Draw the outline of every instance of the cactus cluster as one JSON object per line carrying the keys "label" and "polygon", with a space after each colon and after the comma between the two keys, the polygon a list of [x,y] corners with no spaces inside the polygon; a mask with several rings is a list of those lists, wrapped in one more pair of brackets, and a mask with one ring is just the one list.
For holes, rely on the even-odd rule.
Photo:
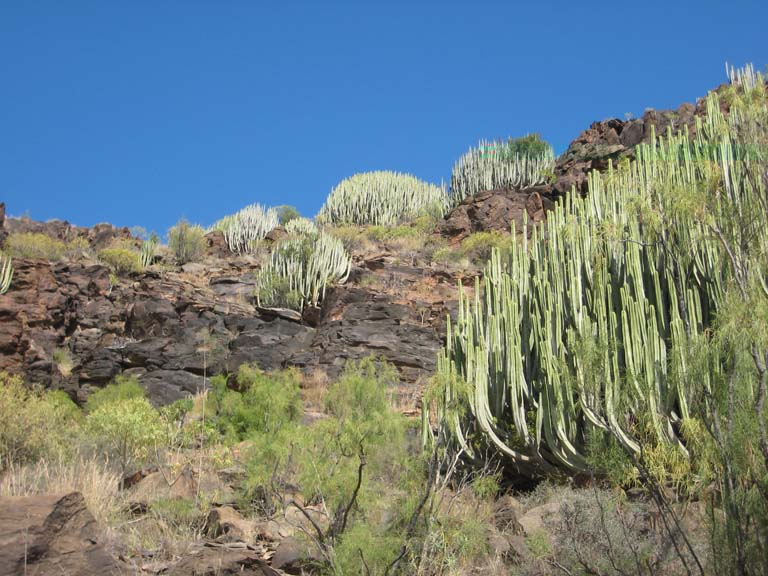
{"label": "cactus cluster", "polygon": [[[546,227],[525,228],[521,240],[504,253],[495,250],[472,294],[461,290],[457,321],[448,323],[447,342],[437,361],[443,387],[431,409],[444,433],[471,458],[482,459],[489,448],[505,456],[512,469],[531,476],[587,470],[587,444],[591,434],[609,432],[630,453],[639,454],[643,440],[688,455],[682,432],[694,396],[711,393],[713,372],[697,378],[687,377],[692,352],[711,326],[728,284],[732,260],[711,232],[726,212],[763,205],[765,183],[750,176],[745,148],[731,141],[736,114],[724,119],[715,94],[709,94],[706,119],[698,119],[695,140],[686,134],[668,134],[636,149],[636,158],[602,174],[591,172],[587,198],[572,193],[549,214]],[[723,191],[706,217],[701,216],[702,191],[717,184]],[[768,246],[768,224],[761,213],[750,235],[756,246]],[[425,439],[433,434],[425,409]]]}
{"label": "cactus cluster", "polygon": [[290,220],[284,224],[285,231],[291,236],[305,236],[319,233],[315,222],[305,217],[298,217]]}
{"label": "cactus cluster", "polygon": [[303,234],[290,236],[277,244],[272,252],[270,260],[260,272],[257,278],[256,296],[258,305],[269,307],[279,305],[302,309],[306,306],[318,306],[325,296],[326,290],[329,285],[345,282],[351,270],[351,260],[341,241],[326,233],[316,231]]}
{"label": "cactus cluster", "polygon": [[0,295],[4,294],[9,290],[12,280],[14,271],[11,257],[4,254],[0,253]]}
{"label": "cactus cluster", "polygon": [[254,249],[255,242],[262,239],[279,224],[278,212],[273,208],[266,208],[257,203],[247,206],[234,214],[225,217],[213,224],[209,230],[218,230],[222,231],[228,246],[231,251],[238,254],[249,253]]}
{"label": "cactus cluster", "polygon": [[[554,153],[552,147],[540,140],[535,139],[536,146],[532,146],[527,149],[516,145],[518,141],[511,139],[507,141],[500,140],[491,142],[481,141],[477,148],[472,148],[459,159],[453,167],[450,186],[450,204],[455,207],[466,198],[486,190],[522,188],[544,183],[552,172],[554,165]],[[531,136],[519,140],[530,140]]]}
{"label": "cactus cluster", "polygon": [[152,233],[149,238],[143,241],[140,248],[139,260],[141,269],[144,269],[150,266],[154,261],[159,241],[158,236],[154,233]]}
{"label": "cactus cluster", "polygon": [[447,195],[444,188],[420,180],[408,174],[385,171],[375,171],[356,174],[340,182],[331,192],[316,218],[319,223],[338,225],[397,225],[414,219],[426,213],[438,213],[442,216],[447,208]]}

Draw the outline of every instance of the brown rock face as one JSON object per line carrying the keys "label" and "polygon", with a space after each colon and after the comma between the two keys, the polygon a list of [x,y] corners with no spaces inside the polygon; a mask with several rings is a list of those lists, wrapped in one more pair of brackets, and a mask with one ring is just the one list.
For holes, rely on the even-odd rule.
{"label": "brown rock face", "polygon": [[[345,360],[380,353],[399,367],[404,380],[413,382],[433,370],[441,336],[444,311],[441,305],[398,297],[396,288],[385,294],[376,289],[355,287],[353,282],[329,292],[322,308],[308,311],[305,319],[299,314],[256,308],[253,295],[257,262],[247,259],[230,256],[226,259],[215,258],[177,272],[148,272],[121,277],[117,285],[111,286],[109,270],[100,264],[15,259],[14,288],[0,297],[0,370],[23,374],[28,381],[67,391],[75,399],[83,402],[92,389],[103,386],[123,371],[136,376],[156,405],[167,404],[204,388],[203,374],[236,373],[242,363],[255,363],[266,371],[291,366],[327,369],[332,375],[339,372]],[[381,264],[381,272],[404,289],[423,281],[430,270]],[[71,357],[71,365],[64,371],[54,362],[54,352],[63,349]],[[213,350],[204,356],[200,351],[205,339]]]}
{"label": "brown rock face", "polygon": [[492,230],[509,231],[511,223],[515,222],[517,230],[521,230],[523,214],[527,213],[530,222],[544,221],[546,211],[552,208],[554,202],[574,189],[581,194],[587,193],[587,174],[593,170],[604,171],[611,162],[615,163],[624,158],[633,158],[635,145],[650,142],[652,134],[663,135],[669,128],[674,132],[686,129],[692,136],[695,132],[695,118],[705,113],[705,101],[700,99],[696,106],[687,103],[682,105],[676,110],[663,111],[647,110],[641,118],[623,121],[615,118],[594,123],[577,137],[556,161],[554,169],[555,178],[553,183],[521,190],[494,190],[481,193],[469,198],[452,210],[437,230],[440,234],[457,242],[472,233]]}
{"label": "brown rock face", "polygon": [[55,574],[76,574],[80,576],[104,576],[124,574],[118,565],[104,549],[103,533],[88,510],[81,494],[72,493],[67,495],[54,495],[0,498],[0,576],[45,576]]}
{"label": "brown rock face", "polygon": [[455,241],[459,241],[473,233],[488,231],[509,232],[513,221],[518,231],[523,229],[523,213],[527,214],[529,222],[538,222],[545,219],[545,212],[553,207],[551,187],[545,185],[519,190],[498,190],[486,191],[467,198],[459,206],[454,209],[438,227],[438,233]]}
{"label": "brown rock face", "polygon": [[552,188],[552,196],[561,196],[569,192],[573,186],[581,193],[587,193],[587,174],[592,170],[605,170],[611,161],[615,162],[621,159],[634,157],[634,147],[643,142],[650,142],[652,134],[662,135],[669,129],[676,132],[687,128],[692,135],[695,131],[695,116],[703,112],[702,103],[697,110],[694,105],[687,103],[682,105],[676,110],[661,111],[647,110],[641,118],[623,121],[618,119],[611,119],[594,123],[571,143],[565,153],[558,158],[555,167],[556,181]]}
{"label": "brown rock face", "polygon": [[93,250],[99,250],[106,247],[116,239],[125,240],[135,240],[138,246],[139,241],[132,237],[130,230],[126,227],[119,228],[106,223],[101,223],[91,227],[79,227],[62,220],[53,220],[46,222],[39,222],[26,218],[8,218],[5,222],[6,233],[43,233],[63,241],[71,241],[77,238],[86,239]]}

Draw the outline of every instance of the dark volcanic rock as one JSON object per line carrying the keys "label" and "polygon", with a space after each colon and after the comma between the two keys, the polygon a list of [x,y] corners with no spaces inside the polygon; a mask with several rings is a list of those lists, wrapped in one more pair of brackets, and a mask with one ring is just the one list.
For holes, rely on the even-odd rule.
{"label": "dark volcanic rock", "polygon": [[82,576],[105,576],[123,574],[119,566],[104,549],[103,532],[87,509],[81,493],[72,493],[67,495],[48,495],[0,498],[0,576],[44,576],[54,574],[76,574]]}
{"label": "dark volcanic rock", "polygon": [[610,162],[615,162],[621,159],[634,157],[634,147],[643,142],[650,142],[652,134],[662,135],[669,129],[676,132],[687,128],[690,134],[695,134],[695,116],[703,112],[702,103],[698,108],[691,104],[687,103],[680,106],[677,110],[657,111],[650,109],[645,112],[641,118],[623,121],[615,118],[594,123],[571,143],[565,153],[557,159],[555,169],[556,181],[552,188],[552,196],[561,196],[569,192],[574,187],[579,193],[587,193],[587,174],[592,170],[605,170]]}
{"label": "dark volcanic rock", "polygon": [[292,358],[292,363],[305,366],[322,365],[332,377],[338,375],[347,359],[360,359],[373,353],[382,357],[399,368],[404,379],[413,381],[434,371],[437,353],[441,343],[440,333],[429,324],[423,325],[414,309],[404,304],[395,303],[393,297],[385,294],[377,294],[361,288],[343,286],[335,289],[324,307],[325,312],[319,326],[309,354],[303,353]]}
{"label": "dark volcanic rock", "polygon": [[141,242],[132,236],[129,229],[125,227],[118,228],[106,223],[97,224],[92,227],[79,227],[62,220],[53,220],[46,222],[39,222],[26,218],[7,218],[6,223],[6,229],[8,233],[43,233],[60,240],[68,242],[80,238],[85,239],[93,250],[99,250],[106,247],[115,240],[127,240],[132,241],[138,246]]}
{"label": "dark volcanic rock", "polygon": [[697,105],[683,104],[677,110],[663,111],[647,110],[641,118],[623,121],[615,118],[594,123],[577,137],[556,161],[554,169],[554,183],[521,190],[497,190],[482,192],[467,199],[451,211],[438,228],[438,232],[445,237],[459,241],[471,233],[492,230],[509,231],[511,221],[515,222],[517,230],[521,230],[523,213],[527,212],[530,221],[537,222],[544,220],[544,213],[552,207],[552,202],[568,193],[573,189],[582,194],[587,193],[587,174],[593,170],[604,171],[611,162],[634,157],[634,147],[643,142],[650,142],[653,134],[662,135],[669,129],[674,132],[687,129],[691,135],[695,133],[695,117],[704,113],[704,105],[701,99]]}
{"label": "dark volcanic rock", "polygon": [[528,222],[539,222],[545,218],[545,211],[552,208],[553,204],[549,197],[552,192],[551,186],[538,186],[520,190],[498,190],[486,191],[467,198],[446,217],[438,227],[437,232],[448,238],[458,241],[475,232],[494,231],[510,232],[511,222],[515,222],[516,230],[521,231],[523,227],[523,214],[527,212]]}

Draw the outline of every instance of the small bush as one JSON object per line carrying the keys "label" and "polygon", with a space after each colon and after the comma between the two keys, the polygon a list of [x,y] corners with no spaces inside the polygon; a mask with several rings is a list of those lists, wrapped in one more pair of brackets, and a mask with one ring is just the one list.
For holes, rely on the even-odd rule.
{"label": "small bush", "polygon": [[99,260],[105,264],[115,273],[119,275],[139,272],[142,268],[140,258],[137,252],[123,248],[107,248],[99,251],[98,256]]}
{"label": "small bush", "polygon": [[278,217],[280,225],[284,226],[290,221],[301,217],[301,215],[297,209],[293,206],[287,205],[282,205],[275,208],[277,212]]}
{"label": "small bush", "polygon": [[267,373],[255,366],[243,364],[240,368],[236,379],[240,391],[229,390],[223,378],[213,379],[214,388],[210,398],[209,409],[213,415],[216,426],[224,436],[236,441],[242,440],[255,433],[273,433],[296,421],[301,414],[300,377],[296,370],[287,370]]}
{"label": "small bush", "polygon": [[0,372],[0,472],[8,466],[33,462],[39,458],[70,454],[78,430],[79,411],[72,401],[62,392],[45,392],[27,387],[19,377]]}
{"label": "small bush", "polygon": [[86,421],[86,429],[96,444],[110,457],[114,457],[120,464],[124,473],[132,466],[139,464],[147,459],[156,443],[163,438],[164,428],[158,412],[154,409],[146,398],[134,397],[103,404],[88,414]]}
{"label": "small bush", "polygon": [[114,381],[105,387],[90,394],[87,400],[85,407],[86,411],[90,413],[104,406],[116,403],[125,400],[146,397],[146,392],[141,386],[136,378],[121,375],[116,377]]}
{"label": "small bush", "polygon": [[53,261],[61,260],[67,254],[68,248],[67,243],[42,233],[14,233],[7,237],[5,244],[5,249],[9,255],[19,258],[42,259]]}
{"label": "small bush", "polygon": [[205,235],[205,231],[200,226],[191,224],[187,221],[182,219],[168,231],[168,237],[169,247],[179,264],[183,264],[197,260],[204,254],[206,246]]}
{"label": "small bush", "polygon": [[509,246],[511,239],[500,232],[496,231],[489,231],[474,233],[463,240],[461,244],[461,251],[463,256],[478,264],[482,264],[489,259],[494,248],[502,249]]}

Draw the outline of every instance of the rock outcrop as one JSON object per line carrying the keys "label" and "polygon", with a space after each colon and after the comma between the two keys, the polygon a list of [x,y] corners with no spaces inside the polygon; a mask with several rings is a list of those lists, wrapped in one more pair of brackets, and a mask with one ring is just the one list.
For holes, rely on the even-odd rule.
{"label": "rock outcrop", "polygon": [[494,190],[481,193],[467,199],[451,211],[437,230],[440,234],[454,241],[459,241],[473,232],[494,230],[509,232],[512,220],[516,225],[517,230],[521,231],[523,213],[527,211],[529,222],[541,222],[544,218],[544,213],[553,207],[553,203],[573,189],[582,194],[587,193],[587,174],[593,170],[604,171],[611,162],[615,163],[624,158],[634,158],[634,149],[638,144],[650,142],[652,134],[663,135],[669,128],[674,132],[687,129],[690,135],[695,134],[696,117],[705,114],[705,101],[700,99],[695,106],[689,103],[681,105],[677,110],[659,111],[648,109],[641,118],[627,120],[613,119],[595,122],[578,136],[555,162],[553,183],[517,190]]}
{"label": "rock outcrop", "polygon": [[[0,297],[0,370],[23,373],[27,380],[67,391],[75,399],[82,403],[93,388],[103,386],[121,372],[136,376],[148,391],[154,404],[166,404],[204,388],[204,376],[235,372],[242,363],[254,363],[267,370],[296,365],[307,370],[323,369],[336,376],[347,358],[359,358],[376,352],[399,367],[405,381],[414,382],[434,369],[435,357],[441,341],[445,299],[425,290],[420,298],[399,300],[397,295],[410,285],[431,279],[431,270],[395,266],[380,259],[372,265],[383,286],[391,278],[399,287],[363,288],[352,282],[331,292],[317,317],[306,322],[301,315],[257,308],[253,299],[254,277],[259,263],[248,258],[211,258],[193,270],[157,273],[151,271],[122,278],[113,286],[108,268],[96,262],[49,262],[40,260],[14,259],[15,272],[12,290]],[[453,293],[454,279],[437,278],[447,295]]]}
{"label": "rock outcrop", "polygon": [[77,492],[64,495],[48,495],[0,498],[0,576],[45,576],[53,574],[76,574],[80,576],[106,576],[127,574],[105,549],[104,535],[86,506],[82,495]]}

